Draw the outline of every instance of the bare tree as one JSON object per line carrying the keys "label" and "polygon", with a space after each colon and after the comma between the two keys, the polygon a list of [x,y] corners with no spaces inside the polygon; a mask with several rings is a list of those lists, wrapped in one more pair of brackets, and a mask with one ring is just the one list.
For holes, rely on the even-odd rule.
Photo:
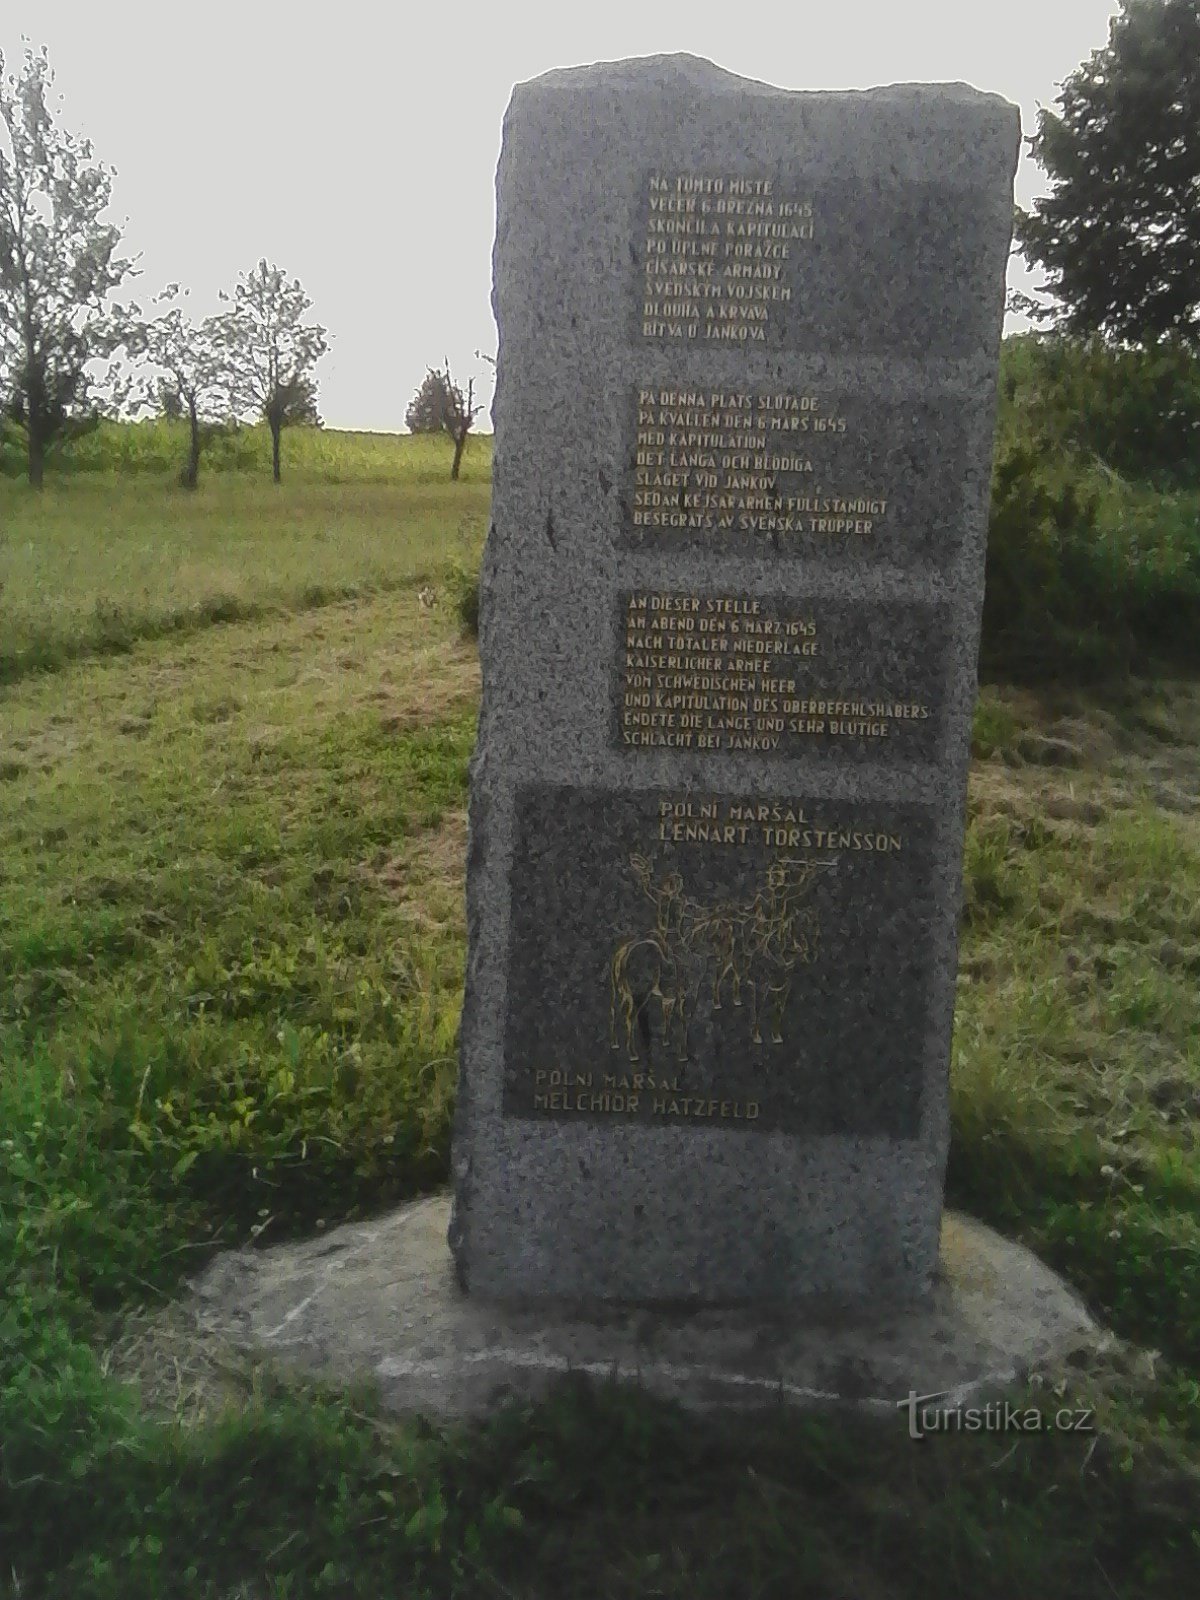
{"label": "bare tree", "polygon": [[232,309],[217,320],[215,330],[233,415],[266,420],[271,432],[273,481],[281,482],[280,442],[283,426],[299,423],[319,423],[313,367],[328,348],[327,330],[321,325],[301,321],[312,304],[297,278],[288,282],[282,270],[262,259],[250,273],[241,274],[232,296],[222,295]]}
{"label": "bare tree", "polygon": [[113,354],[127,332],[129,312],[110,304],[110,295],[133,271],[133,261],[116,255],[122,232],[116,224],[100,220],[110,201],[112,172],[94,159],[91,143],[74,137],[58,124],[47,102],[53,79],[46,52],[26,50],[20,70],[6,75],[4,57],[0,53],[0,388],[6,392],[8,413],[25,430],[29,483],[42,486],[46,449],[57,438],[91,422],[89,362]]}
{"label": "bare tree", "polygon": [[[459,390],[451,384],[451,389],[455,402],[448,414],[446,428],[454,441],[455,447],[451,470],[451,481],[458,481],[461,461],[467,438],[476,416],[484,407],[473,403],[473,377],[469,382],[465,403]],[[449,368],[447,362],[446,373],[449,380]]]}

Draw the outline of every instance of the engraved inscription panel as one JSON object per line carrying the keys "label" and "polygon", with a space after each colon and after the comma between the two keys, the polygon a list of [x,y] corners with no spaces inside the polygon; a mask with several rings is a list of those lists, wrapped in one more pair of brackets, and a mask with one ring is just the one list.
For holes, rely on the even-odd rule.
{"label": "engraved inscription panel", "polygon": [[626,548],[716,547],[740,556],[766,549],[782,554],[862,552],[872,558],[899,561],[952,547],[960,536],[966,414],[961,399],[941,397],[899,400],[818,389],[746,389],[674,383],[640,385],[631,397],[620,542]]}
{"label": "engraved inscription panel", "polygon": [[[531,785],[520,790],[512,891],[504,1109],[521,1117],[835,1134],[916,1137],[928,993],[933,818],[923,806],[749,796],[604,791]],[[588,892],[564,898],[560,887],[566,864]]]}
{"label": "engraved inscription panel", "polygon": [[779,309],[794,298],[789,265],[816,236],[812,194],[785,194],[771,178],[713,178],[700,175],[650,175],[645,196],[644,279],[641,315],[643,337],[671,341],[687,339],[705,343],[766,342],[766,329]]}
{"label": "engraved inscription panel", "polygon": [[941,183],[886,181],[883,177],[811,178],[781,170],[748,174],[658,171],[647,174],[638,199],[634,236],[638,246],[631,316],[634,341],[663,347],[788,349],[851,355],[890,354],[918,359],[966,357],[997,299],[987,242],[1000,197]]}
{"label": "engraved inscription panel", "polygon": [[629,590],[618,596],[613,742],[626,751],[661,749],[694,752],[746,751],[790,757],[819,750],[855,757],[933,759],[941,731],[941,690],[948,619],[943,608],[931,603],[851,603],[726,594]]}

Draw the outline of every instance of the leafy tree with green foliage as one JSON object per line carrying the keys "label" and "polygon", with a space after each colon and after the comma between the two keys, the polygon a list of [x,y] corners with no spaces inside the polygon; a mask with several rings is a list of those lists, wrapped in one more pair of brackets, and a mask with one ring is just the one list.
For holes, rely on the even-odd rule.
{"label": "leafy tree with green foliage", "polygon": [[1045,269],[1051,305],[1028,302],[1025,308],[1069,333],[1145,347],[1168,339],[1200,347],[1200,0],[1123,0],[1121,12],[1111,23],[1109,41],[1065,80],[1056,110],[1041,110],[1030,150],[1050,179],[1050,193],[1017,217],[1017,242],[1031,265]]}
{"label": "leafy tree with green foliage", "polygon": [[[182,305],[175,303],[156,320],[142,325],[129,338],[130,353],[142,356],[151,364],[151,374],[142,380],[138,405],[173,419],[186,418],[189,425],[189,452],[179,480],[184,488],[196,489],[203,445],[222,428],[230,408],[221,320],[213,316],[199,322],[188,316]],[[189,293],[173,283],[156,298],[156,303],[186,299]]]}
{"label": "leafy tree with green foliage", "polygon": [[429,368],[426,376],[408,408],[405,419],[406,427],[413,433],[447,432],[455,444],[450,476],[452,481],[457,481],[467,438],[482,406],[473,402],[473,379],[469,383],[466,398],[452,379],[448,359],[442,369]]}
{"label": "leafy tree with green foliage", "polygon": [[408,406],[405,417],[405,426],[412,433],[437,433],[443,430],[443,418],[452,407],[453,401],[448,391],[447,375],[439,369],[430,368],[425,378]]}
{"label": "leafy tree with green foliage", "polygon": [[282,427],[298,424],[320,425],[313,367],[328,348],[327,331],[322,325],[302,321],[312,304],[297,278],[289,282],[281,269],[262,258],[252,272],[241,274],[232,296],[222,296],[232,309],[217,319],[213,330],[222,359],[223,374],[233,416],[266,421],[271,431],[273,482],[281,482],[280,443]]}
{"label": "leafy tree with green foliage", "polygon": [[122,229],[103,218],[110,202],[112,172],[94,159],[91,143],[72,135],[58,123],[47,99],[54,79],[46,52],[26,50],[20,69],[8,74],[0,53],[0,385],[8,416],[24,431],[29,483],[41,487],[47,448],[58,438],[95,424],[89,363],[114,353],[127,330],[129,313],[111,303],[110,296],[132,273],[134,262],[117,254]]}

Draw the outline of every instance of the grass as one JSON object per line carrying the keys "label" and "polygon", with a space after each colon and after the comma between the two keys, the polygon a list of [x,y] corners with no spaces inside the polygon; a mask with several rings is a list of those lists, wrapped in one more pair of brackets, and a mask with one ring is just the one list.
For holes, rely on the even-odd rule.
{"label": "grass", "polygon": [[[1104,709],[1079,698],[988,694],[977,717],[977,739],[994,752],[974,768],[965,875],[967,929],[956,1022],[952,1191],[961,1202],[1006,1230],[1018,1232],[1071,1277],[1123,1335],[1196,1367],[1200,1353],[1200,1172],[1195,1135],[1200,1109],[1200,909],[1195,888],[1200,879],[1200,695],[1192,684],[1176,684],[1168,691],[1142,691]],[[1008,722],[1009,744],[995,750],[996,730]],[[1029,764],[1005,762],[1014,749],[1027,751]]]}
{"label": "grass", "polygon": [[[336,1178],[352,1204],[357,1180],[407,1172],[402,1187],[444,1159],[444,1123],[460,985],[461,945],[447,906],[433,897],[414,936],[414,886],[406,870],[430,833],[460,814],[473,725],[474,660],[446,638],[448,623],[428,620],[410,591],[362,605],[340,605],[265,625],[239,624],[28,684],[9,712],[12,809],[1,826],[0,966],[8,978],[0,1039],[0,1084],[43,1097],[69,1078],[84,1104],[122,1087],[128,1155],[149,1143],[181,1188],[223,1192],[241,1222],[284,1182],[289,1212]],[[258,1160],[272,1177],[255,1185],[249,1175]],[[406,1158],[389,1148],[399,1128]]]}
{"label": "grass", "polygon": [[[125,653],[136,641],[200,629],[216,623],[260,618],[417,583],[443,572],[450,557],[476,560],[485,528],[489,494],[490,439],[473,440],[460,482],[449,482],[449,456],[438,438],[327,434],[324,430],[294,429],[286,437],[284,483],[274,487],[267,470],[208,472],[194,494],[180,490],[155,454],[156,470],[118,477],[97,470],[51,475],[41,496],[17,480],[0,478],[0,684],[92,654]],[[120,458],[113,446],[105,460]]]}
{"label": "grass", "polygon": [[[1200,692],[1193,684],[1130,685],[1103,698],[990,688],[976,717],[953,1086],[951,1201],[1026,1239],[1061,1268],[1130,1347],[1049,1376],[1021,1398],[1036,1406],[1095,1405],[1097,1436],[944,1436],[913,1445],[896,1425],[784,1416],[758,1425],[702,1422],[620,1391],[566,1386],[541,1407],[511,1406],[481,1428],[438,1429],[385,1417],[371,1391],[333,1392],[190,1343],[154,1343],[168,1299],[216,1247],[273,1242],[379,1208],[445,1180],[463,961],[464,806],[477,691],[475,649],[461,637],[458,515],[430,508],[424,562],[346,596],[298,601],[309,574],[280,517],[266,545],[243,536],[261,488],[230,475],[185,501],[193,546],[221,552],[253,613],[56,662],[0,689],[0,1596],[244,1600],[353,1595],[768,1597],[1160,1597],[1189,1594],[1200,1559],[1200,806]],[[71,506],[102,517],[134,490],[82,475],[21,514],[59,521],[60,556],[72,538]],[[367,500],[346,494],[334,543],[381,561]],[[293,486],[296,526],[334,515],[313,483]],[[291,547],[293,590],[265,599]],[[184,498],[146,480],[138,506]],[[434,605],[418,602],[416,571],[431,576]],[[421,487],[395,494],[400,518]]]}

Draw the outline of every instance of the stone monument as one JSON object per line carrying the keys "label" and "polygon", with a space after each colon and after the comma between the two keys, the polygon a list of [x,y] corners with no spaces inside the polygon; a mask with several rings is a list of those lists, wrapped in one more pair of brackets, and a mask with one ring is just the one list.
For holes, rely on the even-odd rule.
{"label": "stone monument", "polygon": [[493,510],[481,585],[482,710],[471,778],[467,965],[450,1236],[460,1282],[472,1297],[698,1305],[917,1300],[929,1289],[938,1258],[970,723],[975,694],[999,341],[1020,129],[1014,106],[957,84],[839,93],[784,92],[676,55],[551,73],[514,91],[499,165],[494,303],[499,329]]}

